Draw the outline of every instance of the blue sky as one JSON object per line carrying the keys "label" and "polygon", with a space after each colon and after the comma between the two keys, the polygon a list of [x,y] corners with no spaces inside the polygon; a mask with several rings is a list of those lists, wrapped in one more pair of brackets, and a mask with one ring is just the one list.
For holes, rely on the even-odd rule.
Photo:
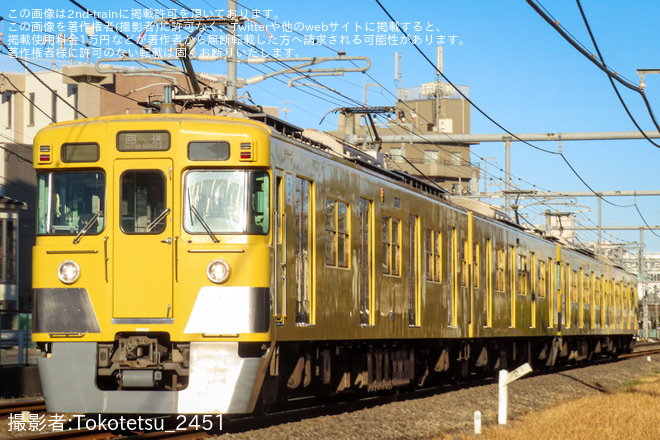
{"label": "blue sky", "polygon": [[[491,117],[513,133],[635,131],[604,74],[569,45],[523,0],[445,2],[439,1],[397,2],[381,1],[398,23],[409,23],[410,34],[421,37],[420,49],[434,62],[438,40],[442,41],[445,75],[456,84],[470,86],[470,98]],[[435,71],[410,44],[392,44],[400,33],[377,26],[391,21],[374,0],[324,2],[239,0],[243,5],[260,12],[258,20],[268,28],[280,46],[268,42],[268,36],[263,30],[250,33],[259,47],[271,54],[288,49],[291,56],[334,56],[340,50],[351,56],[368,56],[373,63],[368,76],[357,73],[317,80],[341,93],[323,92],[317,87],[288,87],[280,81],[269,79],[247,89],[255,103],[288,108],[286,118],[299,126],[334,130],[337,118],[331,114],[320,127],[321,118],[335,107],[357,105],[364,101],[364,84],[377,82],[383,86],[369,88],[369,105],[391,105],[397,84],[394,77],[395,52],[401,52],[401,87],[411,87],[435,80]],[[656,27],[660,3],[650,0],[623,2],[615,0],[583,0],[582,4],[607,65],[632,82],[638,83],[637,68],[660,68]],[[598,191],[659,189],[656,169],[660,150],[645,140],[628,141],[562,142],[564,155],[590,187]],[[520,189],[533,189],[532,185],[554,191],[587,191],[585,187],[560,158],[514,142],[512,153],[512,175]],[[109,16],[119,11],[132,14],[135,9],[182,11],[182,4],[211,13],[226,9],[226,3],[213,0],[158,1],[152,0],[104,2],[80,0],[81,4]],[[63,10],[66,18],[50,20],[65,23],[69,35],[69,21],[95,22],[89,19],[74,17],[80,10],[70,1],[25,0],[14,12],[6,3],[0,6],[0,14],[18,22],[49,21],[22,17],[22,10]],[[594,51],[575,1],[544,1],[543,6],[578,40]],[[603,224],[642,225],[642,220],[634,208],[617,208],[603,202]],[[624,88],[620,89],[635,118],[646,131],[655,129],[639,97]],[[498,143],[487,143],[474,147],[472,161],[483,163],[483,157],[495,157],[499,168],[504,168],[504,147]],[[657,197],[638,197],[638,205],[648,224],[660,225],[660,205]],[[301,29],[299,33],[325,39],[327,47],[304,44],[302,35],[271,28],[274,23],[264,16],[268,9],[269,19]],[[472,109],[472,133],[503,133],[499,128]],[[654,109],[660,109],[660,74],[646,77],[648,99]],[[136,39],[152,20],[148,17],[126,17],[128,35]],[[597,221],[594,198],[579,200],[579,204],[593,206],[594,211],[580,214],[589,226]],[[648,251],[660,252],[660,239],[647,230],[644,235]],[[1,56],[0,71],[22,70],[16,61]],[[4,21],[0,28],[6,34],[32,34]],[[639,232],[610,232],[620,240],[639,241]],[[200,64],[198,70],[224,73],[224,63]],[[241,65],[238,72],[243,79],[259,74],[253,67]],[[634,199],[620,197],[607,199],[619,205],[631,205]],[[543,142],[535,145],[557,152],[558,142]],[[223,38],[221,31],[211,31],[204,38]],[[543,224],[542,216],[530,213],[530,220]],[[596,239],[594,233],[582,235],[584,240]],[[488,172],[503,177],[494,165]],[[143,37],[145,42],[156,30],[152,28]],[[373,44],[368,43],[369,35],[374,35]],[[289,45],[283,45],[288,33]]]}

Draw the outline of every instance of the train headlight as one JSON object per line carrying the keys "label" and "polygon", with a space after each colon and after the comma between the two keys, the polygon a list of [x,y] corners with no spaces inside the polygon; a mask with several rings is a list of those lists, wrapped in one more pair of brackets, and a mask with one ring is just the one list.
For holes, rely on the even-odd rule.
{"label": "train headlight", "polygon": [[66,260],[59,265],[58,270],[58,277],[63,283],[67,284],[71,284],[77,281],[80,276],[80,268],[78,264],[74,261]]}
{"label": "train headlight", "polygon": [[207,275],[210,281],[214,283],[219,284],[226,282],[230,275],[230,269],[229,264],[225,261],[221,259],[218,259],[211,262],[207,267]]}

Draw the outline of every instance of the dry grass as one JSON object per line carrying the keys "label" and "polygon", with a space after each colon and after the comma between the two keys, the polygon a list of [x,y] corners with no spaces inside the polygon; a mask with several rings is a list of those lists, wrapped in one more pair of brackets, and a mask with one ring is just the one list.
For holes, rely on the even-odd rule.
{"label": "dry grass", "polygon": [[660,410],[660,377],[654,376],[628,385],[613,393],[594,396],[564,403],[544,411],[531,413],[503,427],[498,426],[486,428],[481,435],[469,434],[446,436],[442,440],[533,440],[537,439],[550,440],[576,440],[595,439],[602,440],[641,439],[660,439],[660,423],[658,423],[658,414]]}

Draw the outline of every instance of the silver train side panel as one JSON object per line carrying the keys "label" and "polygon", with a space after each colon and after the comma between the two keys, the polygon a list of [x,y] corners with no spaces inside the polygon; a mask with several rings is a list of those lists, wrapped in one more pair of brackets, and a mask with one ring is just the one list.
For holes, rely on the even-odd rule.
{"label": "silver train side panel", "polygon": [[105,391],[98,389],[95,383],[97,347],[95,342],[53,342],[51,356],[38,359],[40,376],[48,412],[71,413],[165,414],[178,413],[210,414],[215,413],[244,413],[252,411],[255,386],[260,386],[261,380],[257,377],[262,361],[267,363],[268,355],[263,358],[242,358],[238,356],[238,343],[228,342],[191,343],[190,380],[188,387],[181,391]]}

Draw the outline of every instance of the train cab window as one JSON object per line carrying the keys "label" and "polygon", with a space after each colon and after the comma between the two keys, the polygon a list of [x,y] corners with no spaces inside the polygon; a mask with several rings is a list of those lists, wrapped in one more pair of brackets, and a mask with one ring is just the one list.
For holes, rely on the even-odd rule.
{"label": "train cab window", "polygon": [[106,184],[105,174],[98,171],[41,173],[38,178],[37,233],[41,235],[76,235],[84,230],[87,235],[99,234],[104,228],[104,220]]}
{"label": "train cab window", "polygon": [[168,211],[166,200],[166,178],[160,170],[130,170],[121,175],[121,191],[120,214],[122,231],[129,234],[159,234],[165,230]]}
{"label": "train cab window", "polygon": [[206,234],[210,232],[220,234],[266,234],[269,230],[270,178],[267,172],[263,171],[224,170],[195,170],[187,173],[185,177],[184,196],[184,227],[187,232],[195,234]]}

